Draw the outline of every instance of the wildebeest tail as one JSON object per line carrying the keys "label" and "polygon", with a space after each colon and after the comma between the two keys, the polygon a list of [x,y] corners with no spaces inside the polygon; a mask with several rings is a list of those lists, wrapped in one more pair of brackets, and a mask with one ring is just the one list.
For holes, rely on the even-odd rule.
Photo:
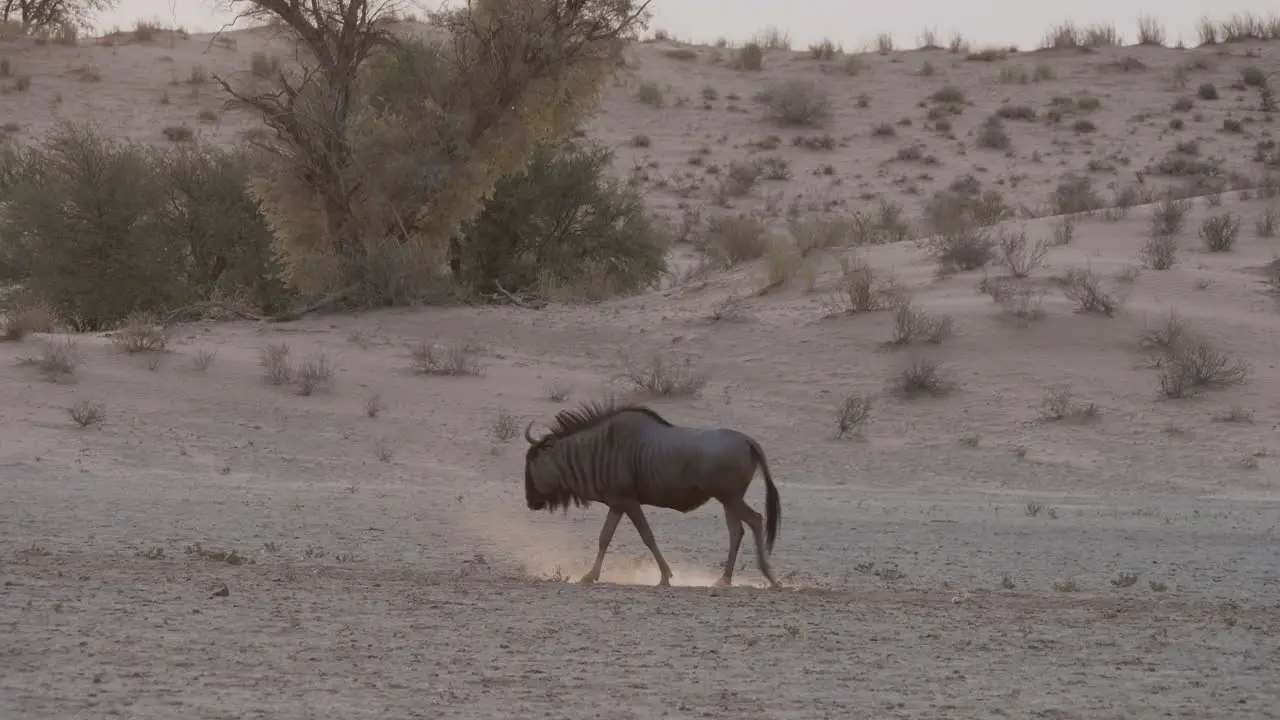
{"label": "wildebeest tail", "polygon": [[752,453],[762,470],[766,485],[766,545],[768,552],[772,553],[774,543],[778,530],[781,512],[779,495],[771,475],[764,451],[756,441],[751,440],[750,445]]}

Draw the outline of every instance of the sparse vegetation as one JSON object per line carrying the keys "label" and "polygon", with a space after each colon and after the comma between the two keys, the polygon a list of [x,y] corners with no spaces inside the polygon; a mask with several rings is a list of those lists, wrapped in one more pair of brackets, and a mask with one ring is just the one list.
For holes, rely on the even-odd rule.
{"label": "sparse vegetation", "polygon": [[1204,389],[1220,389],[1246,383],[1251,369],[1247,362],[1232,358],[1218,349],[1206,338],[1195,333],[1183,332],[1165,347],[1159,374],[1159,387],[1164,396],[1173,399],[1188,397]]}
{"label": "sparse vegetation", "polygon": [[101,424],[105,418],[105,409],[103,405],[85,398],[81,398],[67,408],[67,412],[73,421],[82,428]]}
{"label": "sparse vegetation", "polygon": [[922,355],[910,359],[899,371],[895,379],[896,391],[906,399],[913,399],[926,395],[936,397],[947,395],[954,389],[953,383],[942,376],[939,364],[934,360]]}
{"label": "sparse vegetation", "polygon": [[939,344],[953,332],[953,319],[948,315],[932,315],[916,307],[908,298],[900,298],[893,304],[893,333],[889,345],[901,347],[918,340],[933,344]]}
{"label": "sparse vegetation", "polygon": [[628,381],[637,388],[657,397],[692,397],[700,393],[707,383],[707,377],[694,368],[693,359],[687,356],[677,362],[658,354],[653,354],[647,362],[640,362],[627,356],[622,359],[623,367],[617,377]]}
{"label": "sparse vegetation", "polygon": [[84,362],[85,356],[78,343],[74,338],[66,337],[59,340],[51,339],[43,339],[40,344],[39,355],[23,357],[19,362],[24,365],[34,365],[47,380],[54,381],[73,374],[78,366]]}
{"label": "sparse vegetation", "polygon": [[841,439],[848,435],[860,433],[862,428],[870,417],[872,406],[871,398],[864,395],[852,394],[845,397],[837,407],[835,416],[837,429],[836,438]]}
{"label": "sparse vegetation", "polygon": [[1102,289],[1100,281],[1090,268],[1075,268],[1068,271],[1063,280],[1063,291],[1066,297],[1075,303],[1079,312],[1103,315],[1111,318],[1123,307],[1123,300],[1117,296]]}
{"label": "sparse vegetation", "polygon": [[417,374],[441,376],[477,376],[483,373],[480,365],[478,348],[469,343],[453,343],[435,344],[427,342],[419,342],[409,350],[413,369]]}
{"label": "sparse vegetation", "polygon": [[1226,252],[1231,250],[1238,235],[1240,224],[1240,218],[1230,213],[1222,214],[1208,217],[1203,220],[1199,234],[1205,248],[1208,252]]}
{"label": "sparse vegetation", "polygon": [[826,89],[811,81],[796,79],[773,85],[766,91],[770,118],[781,126],[817,127],[825,123],[830,114],[830,99]]}
{"label": "sparse vegetation", "polygon": [[997,234],[997,244],[1001,257],[1013,276],[1017,278],[1027,278],[1042,262],[1050,247],[1042,240],[1030,241],[1025,230],[1011,231],[1001,229]]}

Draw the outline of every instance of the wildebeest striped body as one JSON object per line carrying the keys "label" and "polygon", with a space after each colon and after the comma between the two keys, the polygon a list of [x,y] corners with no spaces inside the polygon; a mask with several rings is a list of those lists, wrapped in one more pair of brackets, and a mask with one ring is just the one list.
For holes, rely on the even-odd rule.
{"label": "wildebeest striped body", "polygon": [[[640,506],[647,505],[689,513],[715,498],[723,505],[730,536],[729,558],[719,584],[730,584],[745,522],[754,532],[759,568],[772,585],[777,586],[768,563],[780,518],[780,500],[761,447],[750,437],[733,429],[699,429],[674,426],[645,406],[588,405],[558,413],[552,432],[537,441],[525,431],[531,446],[526,456],[526,499],[530,510],[551,510],[598,501],[611,508],[600,536],[596,564],[581,580],[589,583],[598,579],[603,558],[621,516],[627,514],[655,558],[662,574],[660,585],[668,585],[672,574],[657,546]],[[766,523],[743,499],[758,466],[763,472],[766,484]]]}

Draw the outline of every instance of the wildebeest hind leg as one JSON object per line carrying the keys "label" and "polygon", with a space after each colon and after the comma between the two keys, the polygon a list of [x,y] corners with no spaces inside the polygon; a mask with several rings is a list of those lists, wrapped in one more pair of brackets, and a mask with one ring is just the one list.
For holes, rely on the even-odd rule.
{"label": "wildebeest hind leg", "polygon": [[672,574],[670,569],[658,548],[654,537],[641,508],[637,503],[627,507],[626,513],[639,533],[643,542],[651,551],[659,567],[661,575],[659,586],[669,586]]}
{"label": "wildebeest hind leg", "polygon": [[591,570],[581,578],[580,582],[584,584],[590,584],[598,580],[602,567],[603,559],[622,515],[622,511],[611,507],[601,531],[599,538],[598,552],[595,561]]}
{"label": "wildebeest hind leg", "polygon": [[738,513],[751,529],[755,542],[759,569],[774,588],[781,587],[772,573],[765,547],[761,515],[744,502],[739,502],[736,507]]}
{"label": "wildebeest hind leg", "polygon": [[744,531],[742,521],[731,504],[724,504],[725,522],[729,532],[729,551],[723,575],[712,585],[718,587],[731,585],[733,572],[735,568],[741,541],[744,535]]}

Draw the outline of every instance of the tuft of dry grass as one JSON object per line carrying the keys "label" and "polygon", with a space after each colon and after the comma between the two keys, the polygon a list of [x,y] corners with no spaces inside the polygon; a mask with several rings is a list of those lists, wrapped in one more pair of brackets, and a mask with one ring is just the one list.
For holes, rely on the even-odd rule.
{"label": "tuft of dry grass", "polygon": [[520,432],[519,420],[504,408],[498,410],[488,429],[488,433],[497,443],[506,443],[516,437]]}
{"label": "tuft of dry grass", "polygon": [[293,366],[289,359],[291,351],[287,343],[276,344],[270,344],[259,350],[259,364],[263,368],[265,381],[273,385],[282,385],[289,384],[293,378]]}
{"label": "tuft of dry grass", "polygon": [[211,365],[217,354],[216,350],[212,351],[203,349],[197,351],[194,363],[195,369],[200,372],[205,372]]}
{"label": "tuft of dry grass", "polygon": [[671,361],[659,354],[653,354],[647,362],[639,362],[625,355],[622,359],[622,369],[614,378],[627,380],[636,388],[658,397],[693,397],[698,395],[705,386],[708,380],[706,376],[694,368],[692,358],[687,356],[679,361]]}
{"label": "tuft of dry grass", "polygon": [[53,332],[57,324],[56,314],[51,307],[42,303],[12,303],[5,311],[5,315],[0,336],[0,341],[21,341],[30,333],[46,333]]}
{"label": "tuft of dry grass", "polygon": [[746,44],[738,50],[734,58],[733,64],[734,68],[740,70],[757,72],[762,70],[763,66],[763,50],[760,44],[754,41]]}
{"label": "tuft of dry grass", "polygon": [[1166,36],[1164,26],[1155,18],[1148,15],[1143,15],[1138,18],[1138,36],[1137,41],[1139,45],[1148,46],[1164,46],[1166,41]]}
{"label": "tuft of dry grass", "polygon": [[852,394],[845,397],[837,407],[835,415],[836,429],[836,439],[841,439],[848,435],[860,435],[863,427],[871,415],[872,401],[869,396],[858,394]]}
{"label": "tuft of dry grass", "polygon": [[468,343],[448,343],[441,345],[423,342],[413,346],[409,351],[414,372],[425,375],[448,376],[478,376],[483,373],[478,358],[480,350]]}
{"label": "tuft of dry grass", "polygon": [[71,418],[79,427],[84,428],[93,425],[99,425],[105,420],[105,409],[103,405],[84,398],[81,398],[66,409]]}
{"label": "tuft of dry grass", "polygon": [[559,380],[550,382],[546,389],[546,395],[548,399],[554,402],[564,402],[570,397],[573,391],[573,385]]}
{"label": "tuft of dry grass", "polygon": [[327,387],[332,377],[333,371],[324,353],[318,353],[303,360],[293,373],[293,379],[296,386],[296,392],[303,396],[310,396],[317,390]]}
{"label": "tuft of dry grass", "polygon": [[129,354],[144,352],[163,352],[167,349],[168,334],[165,328],[161,326],[158,318],[154,313],[142,312],[135,312],[128,315],[119,325],[112,338],[113,343]]}
{"label": "tuft of dry grass", "polygon": [[366,416],[370,418],[375,418],[379,416],[385,408],[385,404],[380,394],[373,393],[366,398],[364,409]]}
{"label": "tuft of dry grass", "polygon": [[34,365],[47,380],[56,381],[62,377],[74,374],[75,369],[84,362],[84,355],[75,339],[67,337],[59,340],[45,339],[41,342],[39,354],[35,356],[28,356],[20,359],[19,363],[23,365]]}
{"label": "tuft of dry grass", "polygon": [[985,266],[991,259],[994,244],[988,232],[982,228],[963,224],[944,230],[926,241],[926,251],[937,264],[937,271],[940,276],[979,269]]}
{"label": "tuft of dry grass", "polygon": [[770,119],[779,125],[786,127],[817,127],[823,125],[829,119],[831,107],[830,95],[824,87],[812,81],[804,79],[793,79],[770,86],[764,93],[767,100]]}
{"label": "tuft of dry grass", "polygon": [[1048,421],[1075,420],[1091,420],[1098,417],[1099,411],[1095,403],[1078,403],[1073,400],[1070,384],[1060,384],[1046,388],[1041,406],[1041,419]]}
{"label": "tuft of dry grass", "polygon": [[852,257],[841,258],[841,275],[837,283],[837,289],[835,293],[824,300],[824,314],[829,317],[881,310],[891,305],[897,294],[897,288],[892,279],[884,280],[878,277],[872,267],[859,254]]}

